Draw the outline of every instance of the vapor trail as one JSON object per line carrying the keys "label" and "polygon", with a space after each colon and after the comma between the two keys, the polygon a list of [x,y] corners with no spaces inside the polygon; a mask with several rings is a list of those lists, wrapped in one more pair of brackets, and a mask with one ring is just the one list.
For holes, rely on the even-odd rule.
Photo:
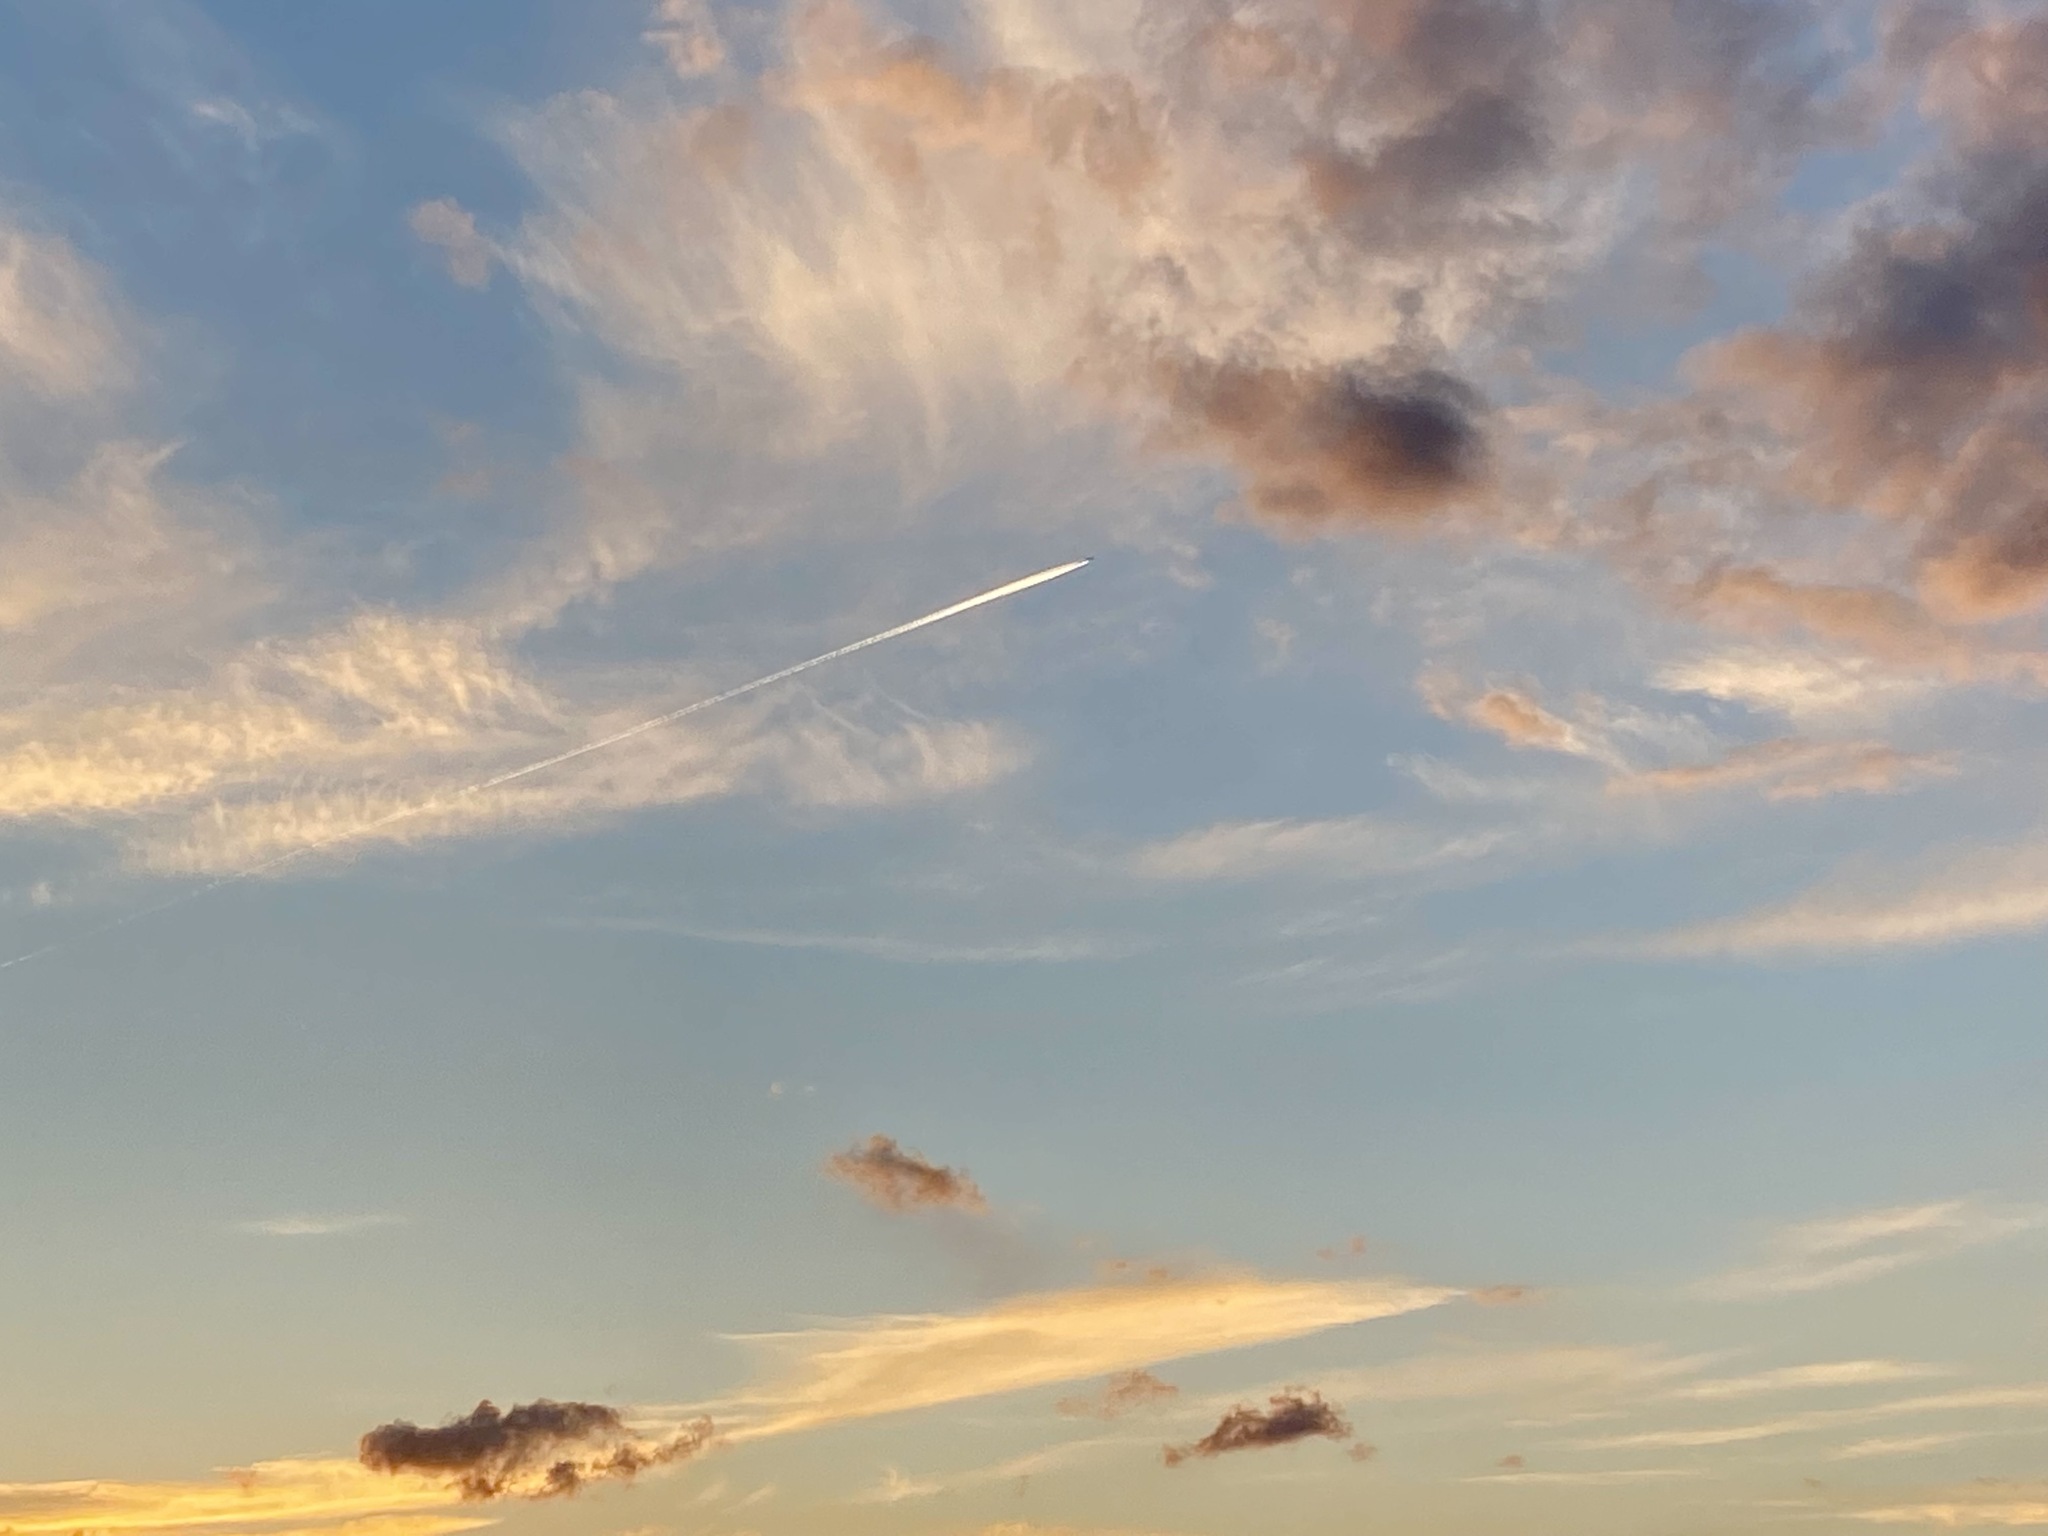
{"label": "vapor trail", "polygon": [[162,902],[135,911],[77,935],[0,963],[0,972],[81,944],[146,918],[199,899],[226,886],[267,874],[299,859],[417,816],[592,754],[832,662],[1060,578],[1090,563],[1084,558],[1042,570],[835,649],[633,725],[593,741],[389,813],[377,819],[296,848],[264,862],[227,874]]}

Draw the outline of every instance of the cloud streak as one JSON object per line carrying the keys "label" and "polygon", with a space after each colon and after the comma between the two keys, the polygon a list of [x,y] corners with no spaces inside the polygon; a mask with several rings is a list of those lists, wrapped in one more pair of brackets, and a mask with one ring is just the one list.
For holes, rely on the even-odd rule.
{"label": "cloud streak", "polygon": [[80,1530],[147,1536],[168,1532],[213,1529],[361,1536],[450,1536],[495,1522],[449,1508],[459,1503],[459,1494],[440,1480],[408,1475],[382,1476],[346,1460],[295,1459],[270,1461],[226,1471],[215,1481],[137,1483],[110,1480],[0,1484],[0,1524],[20,1536],[73,1536]]}
{"label": "cloud streak", "polygon": [[2041,1228],[2043,1212],[2025,1207],[2000,1208],[1969,1199],[1921,1205],[1881,1208],[1782,1228],[1768,1243],[1769,1257],[1763,1264],[1717,1276],[1698,1287],[1701,1295],[1720,1300],[1758,1299],[1799,1295],[1868,1282],[1897,1271],[1974,1248],[2002,1242]]}
{"label": "cloud streak", "polygon": [[405,1217],[387,1212],[333,1215],[315,1215],[301,1214],[259,1219],[238,1223],[236,1230],[248,1235],[284,1238],[310,1238],[351,1235],[406,1223]]}
{"label": "cloud streak", "polygon": [[878,1319],[848,1328],[756,1337],[792,1358],[787,1378],[753,1395],[749,1422],[731,1424],[729,1439],[744,1440],[1153,1366],[1166,1361],[1288,1339],[1441,1306],[1464,1293],[1392,1281],[1310,1282],[1229,1275],[1033,1294],[1011,1298],[980,1312]]}

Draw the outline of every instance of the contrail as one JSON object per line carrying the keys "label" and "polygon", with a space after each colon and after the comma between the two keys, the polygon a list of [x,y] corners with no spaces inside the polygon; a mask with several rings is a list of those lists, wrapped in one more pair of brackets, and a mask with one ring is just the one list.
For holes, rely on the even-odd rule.
{"label": "contrail", "polygon": [[85,932],[0,963],[0,972],[72,947],[173,908],[193,902],[223,887],[267,874],[304,857],[597,752],[840,659],[1058,579],[1091,563],[1083,558],[1042,570],[827,652],[641,722],[579,746],[400,809],[369,822],[301,846],[259,864],[223,876],[157,904],[130,913]]}

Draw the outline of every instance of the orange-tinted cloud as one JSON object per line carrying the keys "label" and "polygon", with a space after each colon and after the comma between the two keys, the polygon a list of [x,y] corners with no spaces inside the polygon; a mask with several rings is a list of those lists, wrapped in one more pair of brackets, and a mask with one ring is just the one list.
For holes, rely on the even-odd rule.
{"label": "orange-tinted cloud", "polygon": [[1145,1368],[1165,1361],[1292,1338],[1436,1307],[1465,1293],[1392,1281],[1270,1280],[1250,1275],[1211,1275],[1149,1283],[1113,1285],[1017,1296],[975,1313],[880,1318],[844,1327],[770,1336],[764,1341],[793,1357],[790,1375],[750,1396],[752,1418],[728,1425],[728,1438],[736,1442],[840,1422]]}
{"label": "orange-tinted cloud", "polygon": [[1943,756],[1907,753],[1880,741],[1817,741],[1794,738],[1782,738],[1741,747],[1712,762],[1654,770],[1615,780],[1611,789],[1691,793],[1754,787],[1772,802],[1816,799],[1840,793],[1888,794],[1954,771],[1954,759]]}
{"label": "orange-tinted cloud", "polygon": [[198,1530],[262,1530],[270,1536],[450,1536],[494,1523],[489,1519],[453,1510],[461,1495],[442,1480],[406,1474],[379,1476],[350,1461],[289,1458],[232,1469],[216,1479],[176,1482],[131,1483],[105,1479],[72,1482],[0,1484],[0,1528],[21,1536],[74,1536],[81,1531],[131,1536]]}

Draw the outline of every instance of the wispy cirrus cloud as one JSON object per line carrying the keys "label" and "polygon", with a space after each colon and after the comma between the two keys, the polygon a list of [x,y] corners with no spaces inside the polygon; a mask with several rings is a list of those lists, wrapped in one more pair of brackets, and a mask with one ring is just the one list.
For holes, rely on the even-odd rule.
{"label": "wispy cirrus cloud", "polygon": [[1986,1496],[1979,1492],[1975,1498],[1964,1495],[1919,1503],[1887,1505],[1847,1512],[1847,1518],[1880,1525],[1915,1525],[1944,1530],[1971,1529],[2016,1529],[2048,1526],[2048,1498],[2020,1496]]}
{"label": "wispy cirrus cloud", "polygon": [[207,1529],[264,1531],[283,1536],[450,1536],[496,1523],[457,1508],[461,1494],[442,1480],[408,1475],[384,1476],[345,1460],[294,1459],[269,1461],[227,1470],[216,1479],[179,1482],[123,1482],[116,1480],[0,1484],[0,1524],[21,1536],[74,1536],[80,1529],[138,1536]]}
{"label": "wispy cirrus cloud", "polygon": [[1743,1423],[1667,1428],[1585,1439],[1580,1445],[1596,1450],[1708,1448],[1745,1444],[1878,1422],[1886,1419],[2037,1408],[2048,1404],[2048,1383],[1959,1389],[1951,1392],[1896,1399],[1854,1407],[1812,1410]]}
{"label": "wispy cirrus cloud", "polygon": [[1249,880],[1286,872],[1337,878],[1366,878],[1377,875],[1412,875],[1473,864],[1512,847],[1518,839],[1508,828],[1446,829],[1369,815],[1321,820],[1273,820],[1224,822],[1144,846],[1133,857],[1137,872],[1156,879],[1184,881]]}
{"label": "wispy cirrus cloud", "polygon": [[2002,1207],[1974,1200],[1955,1200],[1922,1205],[1889,1207],[1802,1223],[1781,1229],[1768,1242],[1765,1262],[1715,1277],[1698,1286],[1698,1294],[1723,1301],[1798,1295],[1866,1282],[1894,1272],[1977,1247],[1999,1243],[2039,1229],[2048,1218],[2039,1208],[2023,1206]]}
{"label": "wispy cirrus cloud", "polygon": [[1607,1487],[1692,1479],[1706,1476],[1705,1470],[1700,1468],[1619,1468],[1579,1470],[1515,1470],[1476,1475],[1463,1480],[1469,1484],[1518,1485],[1566,1487]]}
{"label": "wispy cirrus cloud", "polygon": [[731,1438],[736,1441],[1153,1366],[1165,1361],[1293,1338],[1440,1306],[1465,1294],[1454,1289],[1385,1281],[1317,1282],[1225,1275],[1042,1293],[1011,1298],[981,1312],[878,1319],[838,1329],[753,1337],[791,1359],[789,1375],[751,1395],[747,1423],[733,1422]]}
{"label": "wispy cirrus cloud", "polygon": [[2048,924],[2048,842],[2031,833],[2000,846],[1969,847],[1935,854],[1906,866],[1846,868],[1790,900],[1739,916],[1700,923],[1633,942],[1640,953],[1673,958],[1771,958],[1924,949],[2039,930]]}
{"label": "wispy cirrus cloud", "polygon": [[1847,1387],[1887,1384],[1953,1374],[1950,1369],[1938,1366],[1882,1359],[1858,1359],[1782,1367],[1745,1376],[1706,1379],[1672,1389],[1668,1395],[1673,1398],[1701,1401],[1725,1401],[1820,1388]]}
{"label": "wispy cirrus cloud", "polygon": [[235,1230],[247,1235],[284,1238],[311,1238],[354,1235],[369,1231],[407,1224],[408,1217],[392,1213],[356,1213],[352,1214],[294,1214],[244,1221],[236,1224]]}

